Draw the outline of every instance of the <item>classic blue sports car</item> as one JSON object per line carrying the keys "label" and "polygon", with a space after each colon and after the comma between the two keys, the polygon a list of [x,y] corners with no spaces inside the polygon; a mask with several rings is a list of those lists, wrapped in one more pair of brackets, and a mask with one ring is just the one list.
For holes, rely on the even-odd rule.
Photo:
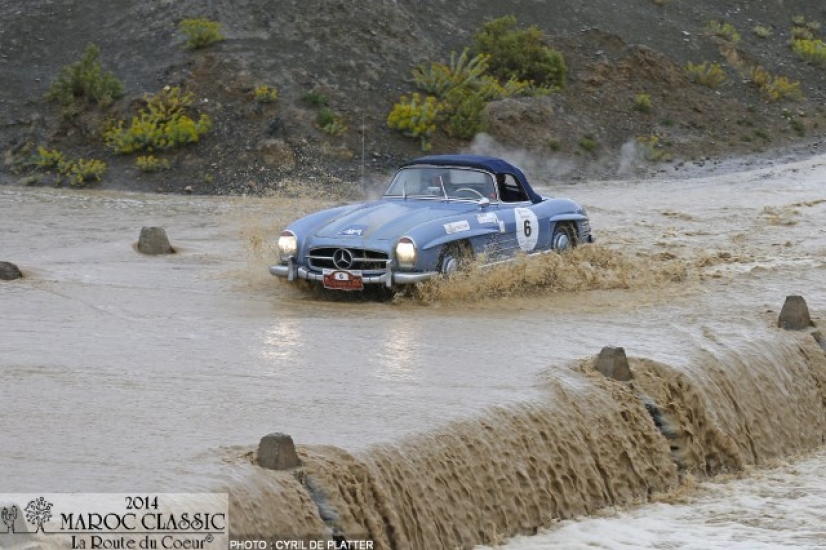
{"label": "classic blue sports car", "polygon": [[588,217],[583,207],[568,199],[542,197],[533,190],[520,169],[500,159],[473,155],[435,155],[416,159],[405,164],[398,171],[381,199],[360,204],[327,209],[299,219],[284,230],[278,241],[280,262],[269,267],[270,274],[292,280],[303,279],[320,283],[326,288],[351,291],[364,289],[366,285],[384,285],[389,288],[421,282],[439,275],[450,275],[467,261],[483,254],[486,264],[512,259],[518,252],[529,254],[551,251],[562,251],[583,242],[593,242]]}

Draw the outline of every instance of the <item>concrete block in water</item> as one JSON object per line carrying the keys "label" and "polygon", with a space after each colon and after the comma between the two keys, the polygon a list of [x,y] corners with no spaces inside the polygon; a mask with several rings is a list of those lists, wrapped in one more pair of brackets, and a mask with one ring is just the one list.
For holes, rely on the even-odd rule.
{"label": "concrete block in water", "polygon": [[624,382],[632,380],[632,375],[629,364],[623,347],[605,346],[600,352],[597,358],[595,367],[600,373],[609,378]]}
{"label": "concrete block in water", "polygon": [[153,255],[174,253],[174,250],[170,244],[165,230],[161,227],[143,227],[141,231],[137,247],[138,251],[147,254]]}
{"label": "concrete block in water", "polygon": [[272,433],[263,437],[259,443],[258,452],[258,462],[261,467],[276,470],[285,470],[299,467],[301,464],[296,453],[295,447],[291,436],[281,433]]}
{"label": "concrete block in water", "polygon": [[14,264],[9,262],[0,261],[0,280],[13,280],[21,278],[22,274],[18,267]]}
{"label": "concrete block in water", "polygon": [[778,319],[778,327],[788,330],[803,330],[809,328],[812,324],[808,308],[804,298],[800,296],[787,296]]}

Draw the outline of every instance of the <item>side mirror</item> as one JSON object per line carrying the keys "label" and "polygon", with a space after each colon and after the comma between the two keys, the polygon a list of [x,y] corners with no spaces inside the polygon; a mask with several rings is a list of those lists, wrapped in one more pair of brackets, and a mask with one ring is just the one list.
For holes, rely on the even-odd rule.
{"label": "side mirror", "polygon": [[483,209],[489,206],[490,205],[490,201],[488,198],[484,197],[478,201],[479,206]]}

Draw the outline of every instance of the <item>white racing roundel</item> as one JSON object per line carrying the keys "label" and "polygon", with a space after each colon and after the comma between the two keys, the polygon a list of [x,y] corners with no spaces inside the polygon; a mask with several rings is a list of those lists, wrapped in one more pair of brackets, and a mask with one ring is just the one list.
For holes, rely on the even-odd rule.
{"label": "white racing roundel", "polygon": [[517,238],[521,250],[525,252],[530,252],[535,249],[538,241],[539,231],[539,225],[537,217],[534,212],[526,208],[515,208],[516,230]]}

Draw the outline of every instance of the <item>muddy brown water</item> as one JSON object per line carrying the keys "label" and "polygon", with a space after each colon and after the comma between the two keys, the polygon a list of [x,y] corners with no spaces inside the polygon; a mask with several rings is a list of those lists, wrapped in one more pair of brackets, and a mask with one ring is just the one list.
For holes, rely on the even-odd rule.
{"label": "muddy brown water", "polygon": [[[425,288],[419,294],[389,301],[333,300],[297,290],[267,274],[275,237],[287,221],[329,203],[310,199],[225,199],[0,187],[0,259],[18,264],[26,278],[0,285],[0,468],[3,492],[101,492],[229,490],[236,533],[313,537],[331,530],[375,540],[379,548],[465,548],[535,531],[555,521],[677,490],[686,471],[699,476],[737,470],[819,447],[826,433],[824,354],[807,332],[787,333],[774,327],[785,295],[803,294],[821,331],[826,303],[826,157],[816,157],[794,163],[713,177],[639,182],[602,182],[542,191],[575,198],[587,206],[599,243],[563,257],[549,255]],[[292,434],[305,464],[306,478],[259,470],[249,460],[261,435],[276,431]],[[622,345],[633,359],[634,391],[594,376],[586,362],[605,345]],[[142,225],[163,225],[178,253],[161,257],[142,256],[133,249]],[[673,432],[670,441],[660,435],[642,403],[644,398],[656,401]],[[325,525],[319,514],[318,493],[336,516]]]}

